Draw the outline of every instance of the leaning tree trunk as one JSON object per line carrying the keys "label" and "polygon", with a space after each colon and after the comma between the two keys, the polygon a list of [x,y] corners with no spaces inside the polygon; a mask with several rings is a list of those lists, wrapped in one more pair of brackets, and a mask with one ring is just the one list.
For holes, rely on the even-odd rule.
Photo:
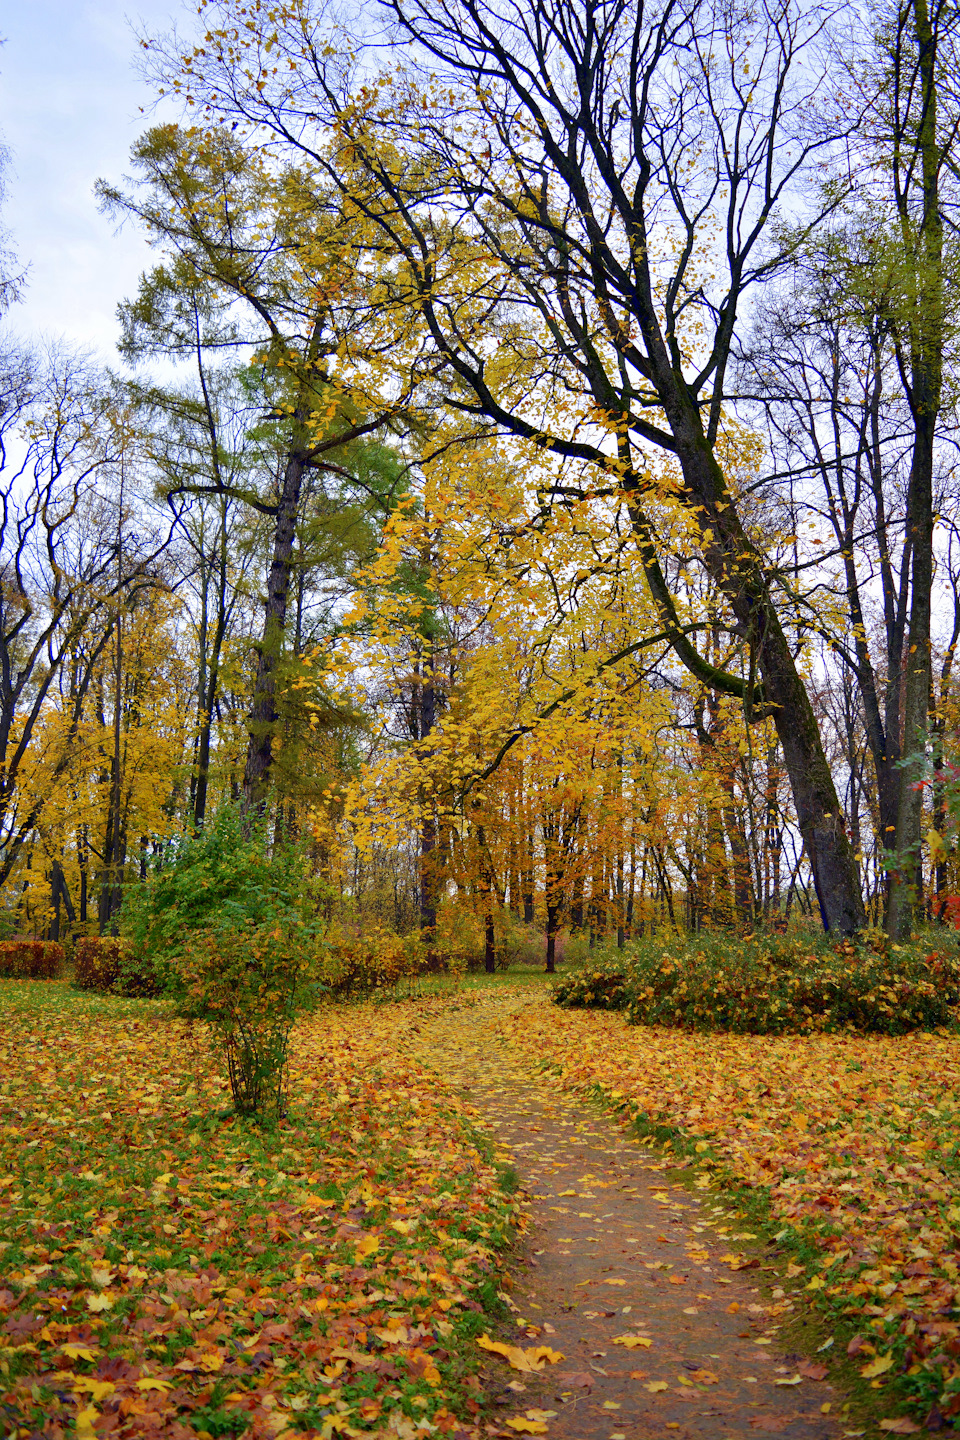
{"label": "leaning tree trunk", "polygon": [[[688,502],[695,500],[702,534],[702,553],[707,572],[725,595],[751,654],[751,669],[763,686],[756,697],[752,673],[741,692],[748,720],[754,716],[753,703],[758,699],[775,724],[792,790],[799,828],[809,855],[825,928],[843,934],[854,933],[866,924],[858,866],[846,832],[841,808],[809,696],[780,622],[763,559],[748,536],[693,401],[681,391],[664,350],[658,384],[674,437]],[[639,502],[640,480],[629,481],[631,512],[642,561],[655,603],[674,632],[673,645],[681,661],[705,683],[729,692],[730,680],[706,662],[680,632],[673,600],[660,567],[653,535]]]}

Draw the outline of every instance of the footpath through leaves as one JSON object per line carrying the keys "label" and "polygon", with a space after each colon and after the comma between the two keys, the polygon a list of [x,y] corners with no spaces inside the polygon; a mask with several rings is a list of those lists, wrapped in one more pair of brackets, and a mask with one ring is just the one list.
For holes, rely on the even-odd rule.
{"label": "footpath through leaves", "polygon": [[462,1085],[529,1192],[530,1228],[512,1269],[509,1319],[498,1327],[503,1341],[482,1337],[479,1344],[494,1356],[485,1381],[506,1433],[547,1435],[553,1440],[647,1440],[660,1434],[682,1440],[735,1440],[773,1432],[788,1440],[839,1440],[844,1434],[842,1403],[827,1382],[827,1366],[810,1363],[779,1338],[782,1324],[805,1303],[792,1300],[738,1244],[738,1264],[730,1266],[732,1244],[747,1238],[713,1194],[689,1188],[669,1173],[675,1162],[652,1153],[597,1104],[537,1073],[497,1027],[519,1004],[519,1027],[539,1012],[519,997],[491,997],[431,1016],[421,1010],[411,1030],[410,1048]]}
{"label": "footpath through leaves", "polygon": [[3,987],[0,1176],[3,1281],[0,1290],[0,1433],[63,1436],[263,1437],[471,1435],[477,1407],[460,1353],[484,1327],[477,1296],[496,1289],[494,1256],[516,1215],[477,1136],[435,1076],[397,1052],[396,1016],[370,1007],[323,1010],[299,1035],[290,1121],[266,1134],[226,1116],[206,1121],[229,1097],[206,1072],[184,1026],[154,1004],[73,996],[62,987],[8,984]]}
{"label": "footpath through leaves", "polygon": [[[896,1385],[895,1395],[911,1397],[917,1419],[936,1431],[960,1418],[960,1197],[957,1190],[960,1144],[960,1043],[954,1035],[918,1033],[900,1037],[791,1036],[767,1037],[693,1034],[664,1029],[630,1028],[620,1015],[558,1011],[539,1004],[507,1019],[506,1035],[532,1065],[553,1071],[564,1089],[582,1096],[599,1094],[655,1135],[671,1136],[729,1191],[743,1190],[777,1223],[776,1239],[797,1254],[785,1273],[830,1317],[850,1323],[858,1330],[848,1345],[863,1377],[876,1389]],[[880,1425],[891,1433],[910,1433],[911,1420],[893,1417]],[[727,1262],[734,1268],[743,1262],[732,1242]]]}

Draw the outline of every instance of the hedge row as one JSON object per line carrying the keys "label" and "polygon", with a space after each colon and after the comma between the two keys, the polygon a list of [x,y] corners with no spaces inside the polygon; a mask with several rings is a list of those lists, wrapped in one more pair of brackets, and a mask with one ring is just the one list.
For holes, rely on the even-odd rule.
{"label": "hedge row", "polygon": [[640,942],[623,955],[611,954],[565,977],[554,987],[553,1000],[563,1006],[626,1010],[628,1022],[692,1030],[758,1034],[847,1032],[894,1034],[955,1024],[960,1000],[960,957],[955,944],[890,946],[873,936],[865,942],[840,941],[834,944],[778,936],[738,939],[710,936],[672,944]]}
{"label": "hedge row", "polygon": [[151,996],[159,994],[163,987],[159,976],[151,963],[138,958],[126,941],[113,937],[87,937],[76,941],[74,984],[81,989],[132,996]]}
{"label": "hedge row", "polygon": [[64,958],[63,949],[58,943],[24,939],[0,942],[0,976],[21,979],[55,979],[59,974]]}

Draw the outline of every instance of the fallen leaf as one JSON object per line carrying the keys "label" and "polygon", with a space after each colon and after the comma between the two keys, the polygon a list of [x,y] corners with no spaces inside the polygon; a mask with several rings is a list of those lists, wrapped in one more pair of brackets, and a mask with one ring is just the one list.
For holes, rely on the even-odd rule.
{"label": "fallen leaf", "polygon": [[594,1383],[593,1375],[589,1372],[559,1372],[553,1378],[555,1384],[559,1386],[567,1385],[573,1388],[580,1388],[591,1391]]}
{"label": "fallen leaf", "polygon": [[73,1376],[71,1383],[75,1393],[88,1393],[92,1401],[98,1404],[115,1391],[116,1387],[112,1381],[101,1381],[93,1377],[83,1376]]}
{"label": "fallen leaf", "polygon": [[657,1393],[665,1391],[669,1389],[668,1382],[662,1381],[650,1381],[643,1387],[652,1393]]}
{"label": "fallen leaf", "polygon": [[884,1355],[879,1355],[871,1362],[861,1368],[860,1373],[864,1378],[873,1379],[889,1371],[895,1363],[895,1358],[891,1352]]}
{"label": "fallen leaf", "polygon": [[542,1421],[529,1419],[523,1416],[517,1416],[505,1420],[504,1424],[518,1433],[535,1434],[548,1434],[548,1426]]}
{"label": "fallen leaf", "polygon": [[157,1377],[145,1377],[136,1381],[136,1388],[143,1392],[147,1392],[154,1391],[163,1393],[169,1391],[174,1388],[173,1383]]}
{"label": "fallen leaf", "polygon": [[791,1377],[776,1377],[773,1383],[778,1386],[795,1386],[802,1383],[802,1377],[799,1373]]}
{"label": "fallen leaf", "polygon": [[891,1419],[884,1419],[879,1422],[878,1428],[884,1432],[896,1434],[911,1434],[920,1432],[922,1427],[907,1417],[900,1417]]}
{"label": "fallen leaf", "polygon": [[620,1345],[629,1350],[637,1348],[650,1348],[652,1344],[652,1339],[648,1337],[644,1337],[633,1335],[621,1335],[614,1338],[612,1343],[616,1345]]}
{"label": "fallen leaf", "polygon": [[555,1351],[548,1346],[533,1347],[525,1349],[494,1341],[487,1335],[483,1335],[475,1342],[483,1349],[500,1355],[508,1361],[512,1368],[524,1372],[532,1372],[540,1370],[547,1364],[554,1364],[565,1358],[560,1352]]}
{"label": "fallen leaf", "polygon": [[79,1440],[96,1440],[96,1433],[94,1425],[100,1414],[93,1405],[78,1411],[74,1418],[75,1434]]}
{"label": "fallen leaf", "polygon": [[826,1378],[829,1372],[828,1366],[824,1364],[810,1361],[805,1361],[798,1364],[798,1372],[805,1378],[815,1381],[820,1381]]}
{"label": "fallen leaf", "polygon": [[61,1353],[71,1359],[81,1359],[91,1363],[95,1361],[95,1356],[97,1352],[95,1348],[89,1346],[70,1343],[66,1343],[60,1347]]}

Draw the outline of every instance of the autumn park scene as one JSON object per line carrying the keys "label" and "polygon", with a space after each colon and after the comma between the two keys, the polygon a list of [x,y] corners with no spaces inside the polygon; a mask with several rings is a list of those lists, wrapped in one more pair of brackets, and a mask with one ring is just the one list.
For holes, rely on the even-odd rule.
{"label": "autumn park scene", "polygon": [[[960,14],[945,0],[343,0],[171,0],[170,13],[124,14],[124,90],[77,75],[128,157],[83,188],[108,289],[103,350],[31,326],[31,294],[83,254],[57,234],[29,253],[15,207],[41,170],[5,131],[0,353],[0,1430],[5,1440],[504,1440],[530,1434],[560,1440],[866,1440],[960,1429],[960,425]],[[28,22],[61,44],[69,10],[46,0],[0,50],[15,95]]]}

